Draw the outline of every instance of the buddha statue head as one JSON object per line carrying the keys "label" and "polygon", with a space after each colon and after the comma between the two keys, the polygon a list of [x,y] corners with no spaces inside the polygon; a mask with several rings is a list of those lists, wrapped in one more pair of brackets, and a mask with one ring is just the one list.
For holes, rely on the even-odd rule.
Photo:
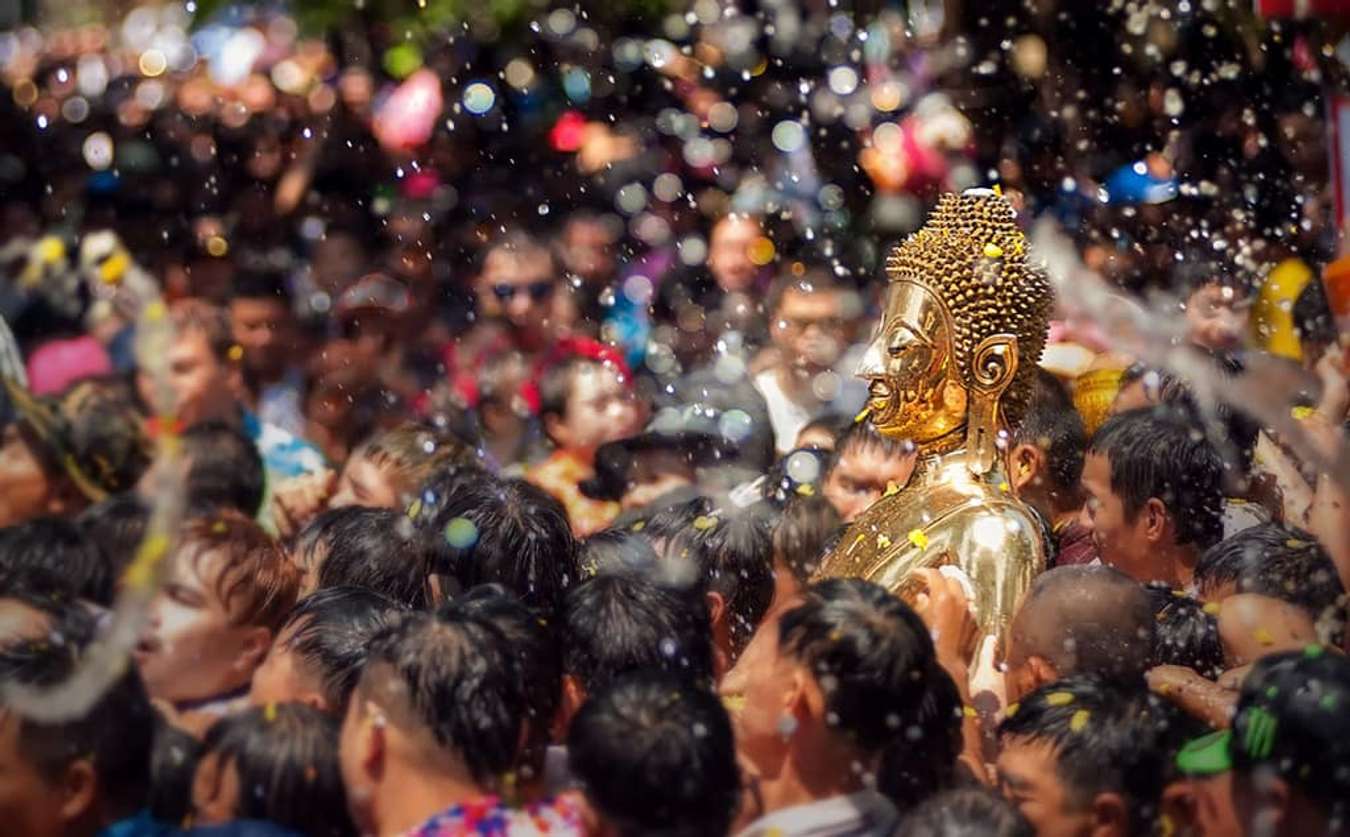
{"label": "buddha statue head", "polygon": [[1045,346],[1052,292],[1044,275],[1027,264],[1027,246],[1010,203],[991,190],[970,190],[961,195],[944,194],[926,225],[891,252],[887,262],[888,290],[883,317],[857,373],[869,382],[868,417],[883,435],[911,440],[925,453],[945,453],[966,446],[972,471],[985,474],[997,459],[997,431],[1017,423],[1025,406],[1034,369]]}

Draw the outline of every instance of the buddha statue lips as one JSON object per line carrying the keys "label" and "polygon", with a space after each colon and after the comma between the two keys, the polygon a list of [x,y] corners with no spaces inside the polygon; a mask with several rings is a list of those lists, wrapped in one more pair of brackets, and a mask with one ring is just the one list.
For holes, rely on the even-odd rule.
{"label": "buddha statue lips", "polygon": [[1025,240],[1010,205],[993,191],[972,190],[962,195],[944,195],[926,225],[893,251],[887,260],[888,288],[883,318],[860,364],[857,375],[869,382],[868,418],[882,435],[913,441],[921,458],[908,485],[882,498],[856,520],[817,573],[818,578],[853,576],[872,580],[903,596],[913,593],[912,571],[923,568],[955,565],[969,580],[982,643],[998,638],[1008,623],[1020,595],[1045,564],[1045,543],[1035,514],[1010,493],[998,441],[1020,418],[1047,334],[1052,291],[1044,276],[1027,264]]}

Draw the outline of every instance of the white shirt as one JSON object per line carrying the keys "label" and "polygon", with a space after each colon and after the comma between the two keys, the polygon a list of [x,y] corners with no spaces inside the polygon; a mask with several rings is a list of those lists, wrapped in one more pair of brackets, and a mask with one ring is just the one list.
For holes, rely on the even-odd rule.
{"label": "white shirt", "polygon": [[765,815],[740,832],[736,837],[847,837],[887,837],[895,830],[899,817],[896,807],[885,797],[875,790],[863,790],[850,795],[833,797],[802,805],[781,809]]}

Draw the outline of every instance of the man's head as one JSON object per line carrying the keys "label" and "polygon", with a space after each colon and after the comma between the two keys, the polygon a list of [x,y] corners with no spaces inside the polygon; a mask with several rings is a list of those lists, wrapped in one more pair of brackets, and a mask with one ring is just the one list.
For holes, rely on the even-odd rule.
{"label": "man's head", "polygon": [[569,217],[563,229],[560,240],[562,258],[568,270],[588,282],[602,285],[613,277],[616,265],[616,246],[623,226],[613,216],[605,217],[584,213],[575,213]]}
{"label": "man's head", "polygon": [[623,677],[591,696],[573,721],[568,732],[569,767],[581,781],[586,798],[604,823],[618,834],[662,833],[674,837],[727,833],[737,809],[741,785],[731,726],[724,708],[713,694],[667,672],[641,671]]}
{"label": "man's head", "polygon": [[783,613],[775,629],[761,631],[720,686],[720,692],[740,707],[733,713],[739,753],[765,778],[779,778],[786,770],[861,770],[876,773],[883,791],[901,802],[915,802],[950,782],[959,748],[960,700],[954,684],[938,665],[928,629],[907,605],[878,586],[855,578],[818,582],[803,593],[801,603]]}
{"label": "man's head", "polygon": [[[249,437],[233,425],[219,420],[210,420],[191,426],[182,435],[182,456],[187,466],[185,490],[187,507],[194,513],[205,514],[228,510],[250,517],[257,516],[264,496],[264,465],[257,447]],[[142,493],[149,496],[155,491],[156,465],[141,479]]]}
{"label": "man's head", "polygon": [[1247,289],[1230,265],[1225,265],[1206,255],[1189,254],[1178,266],[1172,277],[1174,287],[1178,287],[1184,295],[1183,305],[1189,341],[1210,350],[1231,350],[1241,348],[1247,339],[1251,306]]}
{"label": "man's head", "polygon": [[[484,793],[496,790],[517,760],[530,700],[518,681],[512,661],[514,651],[490,621],[451,606],[434,613],[407,613],[375,638],[345,717],[340,740],[342,775],[353,820],[363,833],[385,833],[389,819],[399,812],[382,807],[400,794],[389,782],[417,779],[476,787]],[[445,799],[446,806],[463,800]]]}
{"label": "man's head", "polygon": [[0,589],[24,588],[82,598],[107,607],[112,602],[114,578],[110,568],[98,548],[75,523],[58,518],[38,518],[19,525],[0,529]]}
{"label": "man's head", "polygon": [[678,559],[687,558],[697,563],[703,578],[719,663],[719,672],[729,667],[744,649],[766,613],[773,597],[773,529],[769,517],[754,508],[731,514],[712,513],[695,518],[689,527],[670,540],[664,550],[667,557]]}
{"label": "man's head", "polygon": [[540,409],[539,414],[543,428],[556,447],[590,457],[600,445],[632,436],[639,432],[646,419],[646,412],[634,389],[631,377],[626,368],[601,359],[574,355],[547,368],[539,380]]}
{"label": "man's head", "polygon": [[1154,616],[1151,602],[1143,586],[1118,570],[1102,566],[1070,566],[1053,569],[1035,578],[1012,621],[1004,649],[1007,699],[1014,700],[1043,684],[1073,674],[1091,673],[1131,685],[1139,684],[1151,662],[1154,632]]}
{"label": "man's head", "polygon": [[430,603],[427,582],[431,564],[427,546],[405,514],[388,509],[348,506],[323,512],[302,530],[297,539],[297,550],[293,557],[303,573],[302,591],[307,594],[319,589],[350,586],[371,590],[411,608],[426,608]]}
{"label": "man's head", "polygon": [[310,706],[293,703],[256,707],[220,719],[207,732],[192,784],[193,824],[208,826],[240,820],[260,820],[317,837],[346,837],[352,833],[338,760],[336,720]]}
{"label": "man's head", "polygon": [[564,698],[570,715],[580,706],[588,694],[594,693],[625,673],[641,669],[664,669],[707,688],[712,683],[714,674],[709,613],[697,587],[677,587],[658,578],[655,567],[625,567],[602,572],[568,592],[562,611],[563,668],[565,675]]}
{"label": "man's head", "polygon": [[276,381],[293,361],[296,339],[291,301],[282,275],[268,273],[241,273],[236,275],[228,311],[233,341],[243,349],[242,363],[246,377],[255,386]]}
{"label": "man's head", "polygon": [[[154,714],[136,672],[126,670],[115,680],[80,718],[62,722],[38,722],[23,717],[15,707],[0,703],[0,815],[6,832],[31,837],[91,837],[116,820],[131,816],[144,805],[149,776]],[[61,644],[46,639],[9,642],[0,653],[0,687],[44,689],[66,682],[82,659],[89,637],[65,633]]]}
{"label": "man's head", "polygon": [[747,293],[752,291],[760,271],[751,255],[752,245],[765,234],[758,219],[751,216],[732,213],[718,220],[712,227],[708,259],[708,266],[714,280],[721,289],[728,292]]}
{"label": "man's head", "polygon": [[298,596],[299,574],[255,522],[236,514],[224,513],[213,517],[192,519],[183,525],[174,548],[168,578],[150,605],[147,627],[135,652],[136,662],[151,696],[176,703],[214,698],[246,687]]}
{"label": "man's head", "polygon": [[1002,747],[997,763],[1001,790],[1044,837],[1075,837],[1085,835],[1132,837],[1153,834],[1159,817],[1160,800],[1171,756],[1187,729],[1177,710],[1139,685],[1130,688],[1089,675],[1079,675],[1043,686],[1010,706],[998,730]]}
{"label": "man's head", "polygon": [[473,451],[450,433],[421,423],[405,422],[387,430],[380,431],[359,445],[345,461],[329,505],[330,509],[352,505],[403,510],[419,488],[438,470],[447,467],[474,467],[478,461]]}
{"label": "man's head", "polygon": [[[239,401],[243,393],[241,370],[236,352],[232,356],[233,341],[227,315],[222,309],[199,300],[187,299],[174,304],[170,309],[170,317],[174,330],[174,338],[163,361],[167,367],[167,382],[174,399],[174,412],[187,427],[205,420],[237,421]],[[156,382],[146,370],[140,369],[137,384],[145,403],[161,408]]]}
{"label": "man's head", "polygon": [[825,271],[813,271],[802,276],[789,274],[779,277],[770,288],[766,303],[771,340],[782,355],[784,362],[813,373],[833,368],[846,346],[848,321],[847,300],[844,292]]}
{"label": "man's head", "polygon": [[1215,679],[1227,668],[1217,620],[1201,602],[1180,591],[1158,583],[1152,583],[1146,588],[1153,605],[1155,624],[1152,665],[1183,665],[1208,678]]}
{"label": "man's head", "polygon": [[0,526],[13,525],[38,516],[72,514],[111,495],[132,488],[150,463],[151,447],[142,429],[142,419],[127,391],[110,381],[81,381],[55,398],[37,398],[6,379],[2,383],[16,414],[0,431]]}
{"label": "man's head", "polygon": [[524,605],[516,596],[500,585],[490,584],[476,587],[454,600],[450,606],[486,621],[496,628],[511,650],[515,676],[528,701],[524,719],[526,737],[516,765],[522,783],[543,777],[547,750],[553,740],[562,690],[561,651],[553,620]]}
{"label": "man's head", "polygon": [[374,591],[353,587],[334,587],[321,590],[302,599],[288,616],[251,681],[250,702],[258,706],[287,702],[305,703],[339,718],[345,713],[347,701],[364,664],[370,641],[404,609],[400,604]]}
{"label": "man's head", "polygon": [[1085,460],[1082,481],[1085,499],[1082,523],[1090,529],[1102,560],[1141,581],[1161,580],[1177,585],[1187,582],[1195,555],[1221,539],[1222,462],[1198,429],[1174,415],[1145,409],[1114,415],[1092,437]]}
{"label": "man's head", "polygon": [[93,542],[103,556],[105,567],[115,585],[134,558],[136,550],[143,539],[150,517],[151,507],[134,492],[126,492],[111,497],[87,508],[76,518],[76,522],[89,540]]}
{"label": "man's head", "polygon": [[1335,565],[1316,537],[1302,530],[1273,523],[1267,523],[1243,530],[1209,548],[1201,557],[1195,568],[1195,584],[1201,598],[1208,602],[1220,602],[1235,594],[1259,594],[1291,603],[1304,610],[1315,622],[1327,616],[1340,619],[1341,600],[1345,591]]}
{"label": "man's head", "polygon": [[1034,506],[1051,521],[1056,513],[1081,504],[1080,485],[1087,439],[1083,422],[1063,384],[1047,371],[1039,368],[1032,381],[1031,394],[1023,419],[1014,432],[1007,456],[1009,481],[1016,495]]}
{"label": "man's head", "polygon": [[824,482],[823,493],[846,523],[851,522],[890,491],[898,491],[909,481],[918,456],[913,445],[905,441],[892,439],[882,435],[868,422],[855,422],[841,437],[836,445],[831,463]]}
{"label": "man's head", "polygon": [[499,583],[516,594],[527,604],[551,615],[567,590],[577,579],[576,546],[565,510],[556,500],[523,480],[498,480],[485,477],[445,494],[424,490],[415,509],[415,520],[431,551],[432,569],[446,596],[486,583]]}
{"label": "man's head", "polygon": [[488,245],[476,283],[476,289],[483,311],[492,316],[499,316],[509,328],[518,348],[529,351],[544,348],[552,331],[550,326],[555,297],[562,288],[559,266],[551,249],[525,234],[513,231]]}
{"label": "man's head", "polygon": [[1222,779],[1231,796],[1232,814],[1246,834],[1293,835],[1350,833],[1350,726],[1345,708],[1350,699],[1350,660],[1317,644],[1301,650],[1270,655],[1259,660],[1243,683],[1231,729],[1193,741],[1176,757],[1177,766],[1194,784],[1209,785]]}

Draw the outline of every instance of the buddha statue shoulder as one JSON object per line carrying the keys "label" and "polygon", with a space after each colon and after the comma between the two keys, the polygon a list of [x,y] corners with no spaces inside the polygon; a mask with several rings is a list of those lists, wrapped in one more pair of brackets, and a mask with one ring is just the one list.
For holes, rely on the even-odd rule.
{"label": "buddha statue shoulder", "polygon": [[1001,637],[1022,594],[1046,561],[1044,531],[1031,509],[1012,495],[1005,472],[1003,444],[1027,404],[1032,376],[1045,344],[1052,296],[1046,277],[1028,264],[1027,246],[1010,203],[992,190],[970,190],[961,195],[943,195],[927,224],[891,252],[886,265],[888,285],[883,318],[857,372],[870,383],[866,417],[884,436],[911,441],[918,448],[918,465],[906,486],[889,492],[855,521],[817,572],[817,577],[862,577],[907,598],[915,591],[914,570],[957,566],[967,579],[981,639]]}

